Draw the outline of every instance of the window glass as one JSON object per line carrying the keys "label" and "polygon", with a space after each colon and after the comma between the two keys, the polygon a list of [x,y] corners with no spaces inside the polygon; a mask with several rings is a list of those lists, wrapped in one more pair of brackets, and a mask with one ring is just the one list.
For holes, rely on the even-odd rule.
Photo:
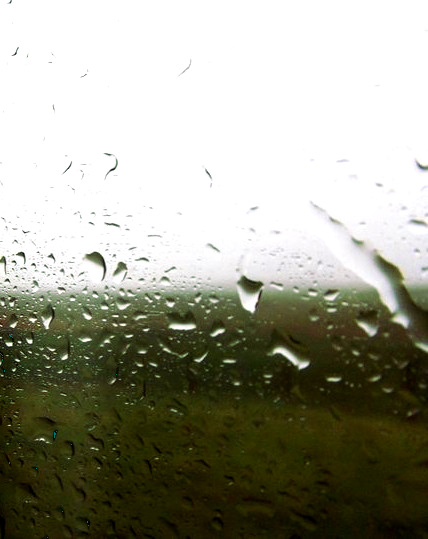
{"label": "window glass", "polygon": [[2,79],[0,109],[0,537],[386,537],[425,537],[428,533],[425,493],[428,486],[426,408],[428,382],[428,165],[426,52],[428,44],[427,5],[423,2],[389,5],[355,2],[179,2],[11,0],[0,7],[0,56]]}

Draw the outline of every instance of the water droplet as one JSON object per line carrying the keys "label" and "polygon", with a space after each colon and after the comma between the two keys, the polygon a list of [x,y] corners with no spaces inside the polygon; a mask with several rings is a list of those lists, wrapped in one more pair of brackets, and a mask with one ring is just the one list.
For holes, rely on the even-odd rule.
{"label": "water droplet", "polygon": [[91,342],[92,341],[92,337],[88,334],[82,333],[78,338],[79,341],[83,343]]}
{"label": "water droplet", "polygon": [[417,235],[424,235],[428,234],[428,227],[426,222],[421,220],[415,219],[410,219],[407,224],[407,228],[412,234]]}
{"label": "water droplet", "polygon": [[340,293],[340,291],[335,289],[329,289],[324,293],[324,297],[326,301],[335,301],[339,295]]}
{"label": "water droplet", "polygon": [[70,344],[70,340],[67,338],[64,344],[63,343],[59,350],[59,356],[62,361],[63,361],[67,360],[70,356],[71,347]]}
{"label": "water droplet", "polygon": [[0,258],[0,274],[3,276],[7,275],[6,274],[6,260],[4,256]]}
{"label": "water droplet", "polygon": [[109,157],[113,157],[115,161],[115,163],[113,167],[109,169],[107,173],[106,174],[104,179],[106,179],[109,174],[114,171],[115,171],[118,165],[118,160],[114,154],[109,153],[105,153],[103,154]]}
{"label": "water droplet", "polygon": [[[158,337],[157,339],[160,347],[164,351],[172,355],[173,355],[182,359],[188,356],[188,352],[186,352],[180,353],[173,350],[168,342],[165,342],[162,338]],[[152,365],[156,367],[159,366],[154,362],[150,362],[149,365]]]}
{"label": "water droplet", "polygon": [[200,363],[207,357],[208,353],[208,349],[205,349],[202,353],[194,357],[193,361],[197,363]]}
{"label": "water droplet", "polygon": [[211,527],[217,532],[222,532],[224,527],[223,522],[219,517],[216,517],[212,519],[211,523]]}
{"label": "water droplet", "polygon": [[129,307],[131,303],[129,300],[121,298],[119,298],[116,300],[116,304],[119,310],[124,310]]}
{"label": "water droplet", "polygon": [[54,318],[55,314],[54,310],[50,304],[46,306],[46,307],[41,313],[41,318],[43,325],[45,329],[49,329],[50,325],[52,322]]}
{"label": "water droplet", "polygon": [[177,313],[172,313],[168,315],[169,324],[168,325],[169,328],[175,330],[192,330],[196,328],[196,321],[193,314],[189,311],[183,316]]}
{"label": "water droplet", "polygon": [[117,283],[118,283],[122,282],[125,278],[127,274],[127,266],[123,262],[119,262],[113,274],[113,280]]}
{"label": "water droplet", "polygon": [[372,310],[365,312],[361,312],[356,319],[357,324],[369,337],[373,337],[377,333],[379,326],[377,316],[377,311]]}
{"label": "water droplet", "polygon": [[148,317],[146,313],[140,311],[136,311],[132,317],[134,321],[137,321],[147,319],[147,317]]}
{"label": "water droplet", "polygon": [[4,344],[9,348],[13,346],[14,342],[14,341],[13,337],[11,333],[9,333],[2,339],[4,340]]}
{"label": "water droplet", "polygon": [[148,351],[148,346],[146,345],[138,345],[136,349],[137,354],[141,355],[145,355]]}
{"label": "water droplet", "polygon": [[268,351],[268,355],[272,356],[276,354],[279,354],[283,356],[300,370],[307,368],[310,364],[310,360],[307,358],[304,350],[302,344],[291,336],[286,337],[281,334],[277,330],[273,330],[271,339],[271,343]]}
{"label": "water droplet", "polygon": [[220,251],[217,247],[210,243],[209,242],[206,246],[210,249],[218,253],[220,253]]}
{"label": "water droplet", "polygon": [[9,318],[8,326],[12,328],[14,328],[16,327],[18,323],[18,319],[16,315],[17,314],[12,314]]}
{"label": "water droplet", "polygon": [[337,383],[341,381],[342,380],[342,376],[338,375],[332,375],[330,376],[326,376],[326,381],[330,383]]}
{"label": "water droplet", "polygon": [[83,317],[87,320],[91,320],[93,315],[92,314],[92,313],[87,307],[83,308]]}
{"label": "water droplet", "polygon": [[262,292],[264,286],[262,282],[258,281],[253,281],[249,279],[242,275],[240,279],[237,283],[237,287],[239,298],[244,309],[252,313],[256,311]]}
{"label": "water droplet", "polygon": [[106,270],[106,264],[104,259],[102,255],[98,252],[95,251],[84,256],[84,266],[89,274],[91,280],[96,281],[101,281],[105,278]]}
{"label": "water droplet", "polygon": [[316,322],[320,320],[320,317],[316,309],[314,308],[309,311],[309,320],[312,322]]}
{"label": "water droplet", "polygon": [[218,320],[213,322],[211,329],[210,334],[211,337],[215,337],[222,334],[226,331],[225,327],[222,321]]}
{"label": "water droplet", "polygon": [[[213,293],[212,295],[211,293],[208,299],[210,303],[215,304],[219,303],[220,301],[219,297],[215,294]],[[198,302],[197,296],[195,299],[195,302]]]}
{"label": "water droplet", "polygon": [[16,253],[16,256],[21,263],[25,265],[26,261],[26,256],[24,252],[20,251],[21,252]]}
{"label": "water droplet", "polygon": [[420,157],[422,158],[415,158],[415,162],[417,166],[419,169],[424,171],[428,170],[428,162],[426,158]]}
{"label": "water droplet", "polygon": [[282,283],[278,283],[278,282],[271,281],[270,284],[271,287],[277,290],[283,290],[283,288],[284,288]]}

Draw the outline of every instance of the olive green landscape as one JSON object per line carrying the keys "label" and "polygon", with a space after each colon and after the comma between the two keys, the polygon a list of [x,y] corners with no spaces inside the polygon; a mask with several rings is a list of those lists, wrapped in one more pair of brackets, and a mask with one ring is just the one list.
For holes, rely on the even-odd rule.
{"label": "olive green landscape", "polygon": [[23,297],[5,301],[1,335],[0,424],[0,521],[2,538],[40,537],[183,538],[222,537],[338,537],[428,537],[428,437],[426,404],[428,371],[425,353],[414,345],[403,327],[393,322],[375,293],[366,290],[264,291],[254,312],[244,310],[233,290],[220,292],[117,295],[103,297],[47,295],[39,302]]}

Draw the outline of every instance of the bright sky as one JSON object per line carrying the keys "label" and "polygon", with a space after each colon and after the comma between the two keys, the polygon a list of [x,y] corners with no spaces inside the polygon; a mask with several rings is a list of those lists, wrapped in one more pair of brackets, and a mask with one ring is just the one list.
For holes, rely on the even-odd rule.
{"label": "bright sky", "polygon": [[[311,201],[345,224],[352,234],[399,266],[408,281],[426,279],[428,264],[428,173],[416,167],[415,158],[428,165],[428,75],[425,67],[428,50],[428,5],[426,1],[392,2],[181,1],[93,0],[13,0],[0,6],[0,182],[4,228],[1,257],[23,250],[42,259],[52,252],[59,265],[79,261],[85,253],[97,250],[105,255],[112,274],[119,259],[130,265],[135,253],[152,261],[153,278],[174,264],[177,272],[203,279],[211,272],[213,281],[234,281],[237,267],[252,279],[284,282],[298,277],[297,266],[291,271],[287,255],[301,255],[301,281],[315,280],[317,268],[334,264],[333,279],[347,272],[346,257],[329,246]],[[205,246],[211,242],[221,253]]]}

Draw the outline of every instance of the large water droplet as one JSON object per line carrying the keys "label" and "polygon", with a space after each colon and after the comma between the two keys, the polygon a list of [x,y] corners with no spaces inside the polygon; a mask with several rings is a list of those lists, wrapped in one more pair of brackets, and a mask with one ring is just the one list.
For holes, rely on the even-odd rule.
{"label": "large water droplet", "polygon": [[11,316],[9,318],[8,326],[12,328],[14,328],[17,326],[18,322],[18,317],[15,315],[17,314],[11,314]]}
{"label": "large water droplet", "polygon": [[340,293],[340,291],[335,289],[328,289],[324,294],[324,296],[325,300],[330,301],[335,301],[339,295]]}
{"label": "large water droplet", "polygon": [[378,322],[377,311],[372,310],[365,312],[361,312],[356,319],[357,324],[369,337],[373,337],[377,333],[379,326]]}
{"label": "large water droplet", "polygon": [[215,337],[222,334],[226,331],[225,327],[222,321],[221,320],[217,320],[215,321],[214,321],[211,328],[210,335],[211,337]]}
{"label": "large water droplet", "polygon": [[116,300],[116,304],[119,310],[124,310],[129,307],[131,303],[130,302],[129,300],[123,298],[119,298]]}
{"label": "large water droplet", "polygon": [[291,336],[286,337],[276,330],[273,330],[270,344],[268,352],[268,355],[272,356],[276,354],[279,354],[283,356],[300,370],[307,368],[310,364],[310,361],[307,357],[303,345]]}
{"label": "large water droplet", "polygon": [[70,344],[70,340],[67,338],[66,342],[59,348],[60,359],[64,361],[68,359],[70,356],[71,347]]}
{"label": "large water droplet", "polygon": [[204,351],[200,354],[199,354],[193,358],[193,361],[197,363],[200,363],[207,357],[208,353],[208,349],[204,349]]}
{"label": "large water droplet", "polygon": [[24,252],[21,251],[17,253],[16,252],[16,256],[19,261],[23,264],[25,265],[26,261],[26,256]]}
{"label": "large water droplet", "polygon": [[127,266],[123,262],[119,262],[113,274],[113,280],[117,283],[118,283],[122,282],[125,278],[127,274]]}
{"label": "large water droplet", "polygon": [[169,286],[171,285],[171,281],[167,276],[163,276],[160,280],[160,284],[164,286]]}
{"label": "large water droplet", "polygon": [[259,281],[253,281],[249,279],[242,275],[240,279],[237,283],[237,289],[240,300],[243,308],[248,311],[252,313],[256,311],[262,293],[263,287],[263,283]]}
{"label": "large water droplet", "polygon": [[90,279],[94,281],[101,281],[105,278],[106,270],[106,264],[104,259],[102,255],[98,252],[94,252],[87,254],[84,258],[84,266],[86,270],[89,274]]}
{"label": "large water droplet", "polygon": [[286,337],[276,330],[273,329],[271,341],[268,352],[268,356],[274,356],[275,354],[279,354],[285,357],[291,363],[300,370],[307,368],[311,363],[304,352],[302,344],[290,336]]}
{"label": "large water droplet", "polygon": [[169,324],[168,325],[169,328],[175,330],[192,330],[196,328],[196,321],[193,314],[189,311],[183,316],[177,313],[172,313],[168,315]]}
{"label": "large water droplet", "polygon": [[41,313],[41,318],[43,325],[45,329],[49,329],[50,325],[52,322],[54,318],[55,314],[54,310],[50,304],[46,306],[46,307]]}
{"label": "large water droplet", "polygon": [[83,317],[87,320],[91,320],[93,315],[92,316],[92,312],[88,308],[84,307],[83,310]]}
{"label": "large water droplet", "polygon": [[88,334],[86,333],[82,333],[78,338],[79,341],[83,343],[91,342],[92,341],[92,337]]}

